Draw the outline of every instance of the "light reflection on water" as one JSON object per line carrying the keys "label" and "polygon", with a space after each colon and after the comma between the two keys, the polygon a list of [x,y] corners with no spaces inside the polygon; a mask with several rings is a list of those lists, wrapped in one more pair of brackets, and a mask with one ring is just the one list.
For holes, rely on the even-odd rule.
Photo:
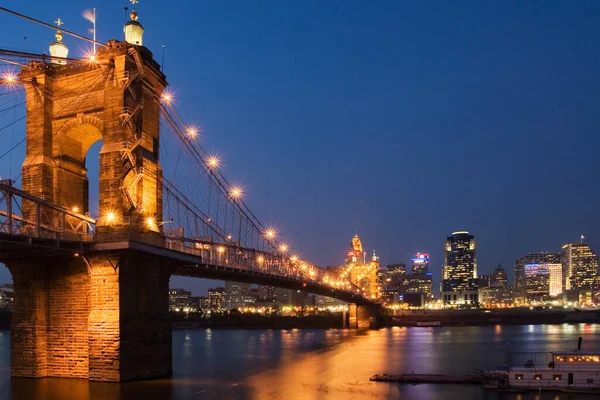
{"label": "light reflection on water", "polygon": [[508,341],[513,352],[525,352],[559,350],[575,348],[578,336],[584,336],[584,347],[598,349],[597,328],[594,324],[463,327],[389,328],[378,331],[356,332],[348,330],[193,330],[173,332],[174,375],[172,379],[120,384],[90,383],[84,380],[54,379],[9,379],[9,334],[0,334],[0,399],[79,399],[83,400],[126,399],[170,400],[197,399],[267,399],[297,400],[314,399],[430,399],[543,400],[580,399],[581,395],[558,395],[549,393],[520,395],[500,395],[485,391],[478,385],[401,385],[370,382],[369,377],[377,373],[391,373],[412,372],[462,374],[473,373],[475,368],[492,369],[504,363]]}

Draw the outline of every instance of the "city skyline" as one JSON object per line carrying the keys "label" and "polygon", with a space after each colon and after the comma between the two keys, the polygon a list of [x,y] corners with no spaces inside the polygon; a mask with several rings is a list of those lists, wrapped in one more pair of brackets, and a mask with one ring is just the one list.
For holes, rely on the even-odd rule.
{"label": "city skyline", "polygon": [[[438,280],[444,252],[439,240],[456,229],[466,229],[478,235],[480,273],[489,273],[500,263],[512,275],[513,260],[531,251],[550,251],[585,234],[593,250],[600,246],[600,221],[593,202],[598,189],[589,185],[599,167],[594,150],[598,142],[594,116],[600,90],[596,20],[599,5],[592,2],[579,8],[558,4],[545,7],[471,4],[452,7],[415,4],[350,5],[342,15],[313,4],[216,5],[204,4],[178,4],[161,11],[143,1],[139,6],[144,17],[145,43],[159,57],[161,46],[166,44],[166,73],[179,105],[202,126],[201,140],[221,155],[224,169],[245,187],[248,204],[268,223],[275,226],[296,252],[322,266],[335,264],[346,247],[346,237],[356,226],[384,263],[407,262],[416,251],[428,251],[431,259],[430,268]],[[6,18],[7,44],[23,49],[26,35],[28,49],[46,51],[54,32],[13,18]],[[122,20],[108,17],[115,10],[122,11],[123,1],[110,1],[98,8],[100,41],[122,35]],[[68,29],[86,33],[90,23],[81,16],[84,5],[67,0],[59,9]],[[184,24],[180,28],[193,33],[200,29],[202,40],[191,41],[196,50],[189,53],[190,42],[163,28],[165,18]],[[384,194],[370,197],[366,193],[339,200],[346,187],[368,185]],[[42,3],[33,16],[50,21],[56,18],[56,5]],[[363,153],[377,154],[377,162],[356,165],[356,143],[362,144]],[[173,286],[208,288],[212,283],[173,278]],[[7,157],[0,161],[1,176],[20,169],[17,155],[9,165]],[[448,173],[448,167],[463,165],[469,180]],[[73,56],[86,49],[67,37]],[[197,13],[193,23],[176,18],[182,13]],[[558,32],[554,27],[566,19],[578,20]],[[22,3],[12,0],[5,6],[19,10]],[[10,280],[7,269],[0,270],[0,280]],[[560,186],[562,196],[555,196],[549,188]],[[561,154],[548,164],[546,154]],[[577,65],[576,73],[568,73],[572,61]],[[536,30],[532,34],[530,20],[536,19]],[[189,63],[197,66],[193,76],[188,69]],[[176,61],[186,52],[186,64]],[[98,157],[90,154],[90,164]],[[364,79],[356,80],[357,70]]]}

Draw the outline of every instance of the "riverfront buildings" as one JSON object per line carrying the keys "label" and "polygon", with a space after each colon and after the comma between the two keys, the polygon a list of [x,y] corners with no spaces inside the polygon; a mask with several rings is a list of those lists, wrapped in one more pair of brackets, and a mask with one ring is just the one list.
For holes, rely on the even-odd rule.
{"label": "riverfront buildings", "polygon": [[370,262],[367,263],[366,258],[366,253],[364,253],[361,241],[357,234],[352,239],[351,246],[346,255],[345,260],[345,265],[348,269],[351,282],[363,290],[366,294],[372,298],[377,298],[379,295],[379,287],[377,284],[377,277],[379,269],[379,263],[375,251],[374,251]]}
{"label": "riverfront buildings", "polygon": [[208,298],[209,306],[211,310],[219,310],[223,309],[225,294],[225,288],[221,287],[217,287],[219,288],[214,288],[208,289]]}
{"label": "riverfront buildings", "polygon": [[245,307],[252,304],[255,300],[254,297],[250,296],[251,288],[251,284],[231,281],[225,281],[224,308],[228,310]]}
{"label": "riverfront buildings", "polygon": [[447,238],[444,249],[445,251],[442,286],[442,299],[445,304],[462,305],[473,305],[478,303],[476,244],[474,236],[465,231],[457,231]]}
{"label": "riverfront buildings", "polygon": [[539,252],[529,254],[515,261],[514,278],[515,304],[525,304],[529,301],[539,298],[541,294],[544,290],[549,297],[549,281],[550,277],[549,272],[550,271],[549,264],[560,264],[560,255],[555,253]]}
{"label": "riverfront buildings", "polygon": [[562,246],[561,258],[563,269],[563,286],[565,290],[576,289],[592,289],[597,281],[598,269],[598,256],[591,250],[590,246],[584,243],[570,243]]}

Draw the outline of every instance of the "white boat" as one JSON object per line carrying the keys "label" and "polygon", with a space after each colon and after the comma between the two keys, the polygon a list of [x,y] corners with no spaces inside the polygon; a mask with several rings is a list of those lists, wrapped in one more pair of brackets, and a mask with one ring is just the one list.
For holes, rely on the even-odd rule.
{"label": "white boat", "polygon": [[[600,394],[600,351],[581,351],[581,338],[577,350],[550,352],[548,357],[537,357],[528,360],[519,367],[510,367],[502,371],[495,371],[488,373],[485,387],[494,390],[530,390],[543,391],[541,390]],[[541,358],[544,361],[538,362]]]}

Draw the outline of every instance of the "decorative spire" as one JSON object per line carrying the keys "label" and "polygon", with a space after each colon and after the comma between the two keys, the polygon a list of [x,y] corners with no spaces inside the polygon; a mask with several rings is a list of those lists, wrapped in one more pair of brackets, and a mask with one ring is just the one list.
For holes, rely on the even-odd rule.
{"label": "decorative spire", "polygon": [[[136,45],[142,45],[142,38],[144,31],[143,26],[138,21],[139,15],[135,8],[131,10],[130,16],[131,20],[126,23],[124,29],[125,39],[128,43]],[[129,0],[135,6],[140,0]]]}
{"label": "decorative spire", "polygon": [[[58,28],[55,35],[56,41],[50,44],[49,48],[50,54],[53,57],[67,58],[68,54],[68,47],[62,41],[63,38],[62,33]],[[57,64],[66,64],[66,60],[54,59],[53,58],[52,63]],[[60,17],[55,22],[59,29],[64,23]]]}

